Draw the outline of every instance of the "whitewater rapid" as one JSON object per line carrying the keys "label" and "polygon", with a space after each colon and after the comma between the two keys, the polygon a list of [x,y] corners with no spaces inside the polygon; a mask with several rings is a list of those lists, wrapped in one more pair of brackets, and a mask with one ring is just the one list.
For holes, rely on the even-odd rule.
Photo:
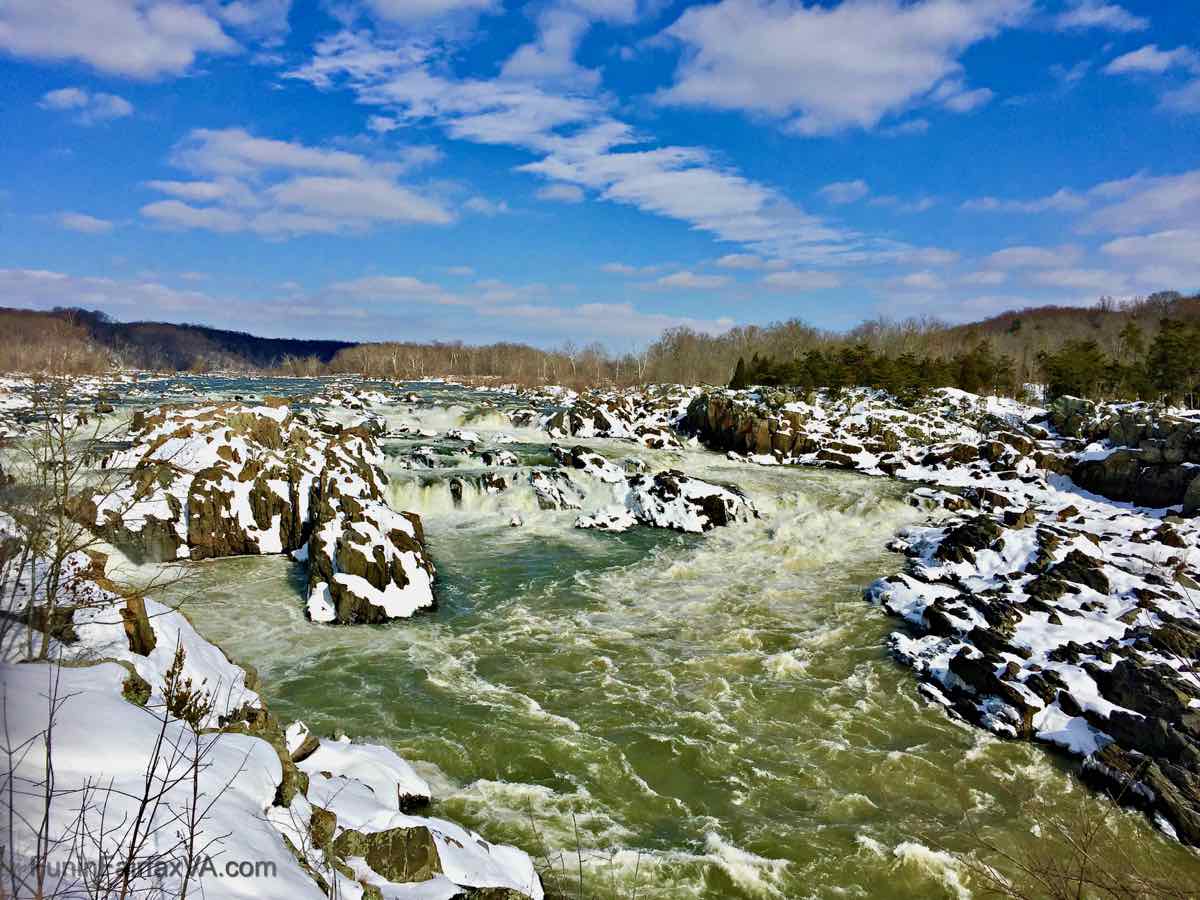
{"label": "whitewater rapid", "polygon": [[[1000,741],[953,721],[920,700],[911,677],[886,655],[885,638],[896,624],[862,600],[862,587],[903,564],[884,548],[895,531],[923,516],[905,502],[906,487],[849,473],[746,466],[702,450],[653,451],[597,439],[586,443],[620,463],[628,456],[741,488],[756,503],[762,518],[695,536],[642,527],[616,536],[573,529],[576,511],[543,511],[515,468],[516,487],[494,495],[469,486],[457,503],[447,481],[479,471],[470,466],[419,472],[404,468],[399,452],[388,472],[393,505],[420,513],[438,572],[436,612],[382,627],[328,628],[306,622],[299,598],[301,567],[280,558],[240,558],[202,565],[188,588],[186,611],[205,635],[259,670],[271,708],[283,719],[302,718],[317,733],[341,731],[392,746],[431,782],[438,811],[498,840],[519,844],[571,884],[580,865],[593,893],[645,898],[967,896],[954,852],[967,849],[960,826],[967,813],[1002,846],[1028,838],[1028,816],[1047,804],[1096,804],[1042,748]],[[547,459],[545,435],[512,429],[501,416],[463,404],[419,410],[387,409],[389,427],[468,428],[507,435],[523,466]],[[579,475],[591,499],[603,500],[604,486]],[[1119,828],[1145,828],[1137,816],[1118,812]],[[509,527],[514,511],[525,525]],[[393,449],[422,442],[404,438]]]}

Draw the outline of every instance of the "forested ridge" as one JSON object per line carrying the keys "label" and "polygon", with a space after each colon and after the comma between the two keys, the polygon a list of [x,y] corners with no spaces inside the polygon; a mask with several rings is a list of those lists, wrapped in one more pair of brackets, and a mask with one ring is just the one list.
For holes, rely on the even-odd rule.
{"label": "forested ridge", "polygon": [[951,326],[933,319],[870,320],[847,332],[828,332],[794,319],[765,326],[738,326],[715,336],[684,327],[670,329],[641,350],[613,354],[598,343],[565,342],[552,350],[511,342],[471,346],[460,341],[362,343],[273,339],[195,325],[114,322],[101,313],[67,308],[44,312],[0,308],[0,371],[95,373],[118,367],[173,371],[268,371],[293,375],[359,374],[388,379],[410,379],[429,376],[526,384],[619,385],[660,382],[746,385],[760,383],[809,389],[855,385],[880,386],[903,398],[940,385],[1016,396],[1028,384],[1045,384],[1050,395],[1071,394],[1102,398],[1188,398],[1200,388],[1200,297],[1163,292],[1124,302],[1103,298],[1090,308],[1047,306],[1010,311],[975,323]]}

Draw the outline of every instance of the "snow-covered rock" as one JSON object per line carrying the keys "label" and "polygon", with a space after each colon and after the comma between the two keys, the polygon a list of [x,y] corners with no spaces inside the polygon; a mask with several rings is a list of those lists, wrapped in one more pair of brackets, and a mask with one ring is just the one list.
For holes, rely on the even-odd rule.
{"label": "snow-covered rock", "polygon": [[688,532],[698,533],[735,522],[757,517],[757,509],[740,491],[692,478],[674,469],[652,475],[637,475],[630,478],[626,504],[632,514],[642,523]]}
{"label": "snow-covered rock", "polygon": [[136,557],[201,559],[234,555],[290,552],[309,563],[307,615],[315,622],[384,622],[433,606],[432,565],[425,552],[419,517],[390,509],[384,495],[383,455],[375,437],[383,430],[379,421],[359,421],[348,426],[292,412],[285,403],[250,407],[234,404],[185,409],[162,408],[135,419],[133,445],[105,459],[106,469],[130,471],[117,488],[96,494],[85,514],[101,533]]}
{"label": "snow-covered rock", "polygon": [[612,532],[621,532],[626,531],[638,524],[637,520],[629,509],[623,506],[606,506],[594,514],[577,517],[574,527],[582,529],[591,529]]}

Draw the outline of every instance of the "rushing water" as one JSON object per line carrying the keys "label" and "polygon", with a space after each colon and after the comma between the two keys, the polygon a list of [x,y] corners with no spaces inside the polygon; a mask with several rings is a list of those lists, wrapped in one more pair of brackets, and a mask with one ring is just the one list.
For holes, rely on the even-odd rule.
{"label": "rushing water", "polygon": [[[999,741],[952,721],[919,699],[911,676],[887,657],[884,639],[898,624],[862,601],[862,586],[902,565],[884,546],[895,530],[916,517],[898,484],[839,473],[743,466],[694,449],[683,453],[638,451],[653,467],[673,465],[697,476],[739,484],[764,513],[760,520],[695,537],[642,528],[618,536],[574,530],[574,512],[539,512],[527,487],[491,497],[469,492],[460,508],[450,502],[446,482],[393,468],[393,502],[421,513],[438,571],[438,610],[391,626],[333,628],[304,621],[301,568],[281,558],[246,558],[205,563],[189,586],[187,612],[204,634],[259,670],[269,702],[283,721],[301,717],[319,733],[344,732],[391,745],[428,777],[435,789],[435,811],[525,848],[565,873],[560,885],[574,884],[582,864],[588,897],[889,897],[966,896],[951,853],[971,847],[961,824],[966,813],[990,839],[1008,846],[1029,837],[1028,813],[1055,804],[1090,802],[1061,764],[1040,747]],[[424,410],[421,425],[443,429],[469,416],[466,408]],[[591,444],[617,460],[631,454],[631,446],[597,440]],[[525,432],[514,446],[525,459],[537,456],[536,436]],[[1146,830],[1138,816],[1121,814],[1119,828]],[[502,428],[500,420],[483,417],[471,427]],[[520,529],[508,525],[514,511],[526,520]]]}

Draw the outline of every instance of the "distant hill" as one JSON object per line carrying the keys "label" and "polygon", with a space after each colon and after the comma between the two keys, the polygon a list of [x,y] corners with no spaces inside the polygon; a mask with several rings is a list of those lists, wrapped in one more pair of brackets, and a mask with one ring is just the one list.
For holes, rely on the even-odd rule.
{"label": "distant hill", "polygon": [[64,367],[69,371],[92,371],[97,359],[114,360],[124,366],[160,370],[266,369],[276,367],[289,358],[313,359],[327,365],[338,352],[358,345],[342,341],[265,338],[245,333],[198,325],[155,322],[116,322],[100,311],[60,308],[48,312],[0,307],[0,369],[36,370],[46,368],[36,362],[57,351],[78,361]]}

